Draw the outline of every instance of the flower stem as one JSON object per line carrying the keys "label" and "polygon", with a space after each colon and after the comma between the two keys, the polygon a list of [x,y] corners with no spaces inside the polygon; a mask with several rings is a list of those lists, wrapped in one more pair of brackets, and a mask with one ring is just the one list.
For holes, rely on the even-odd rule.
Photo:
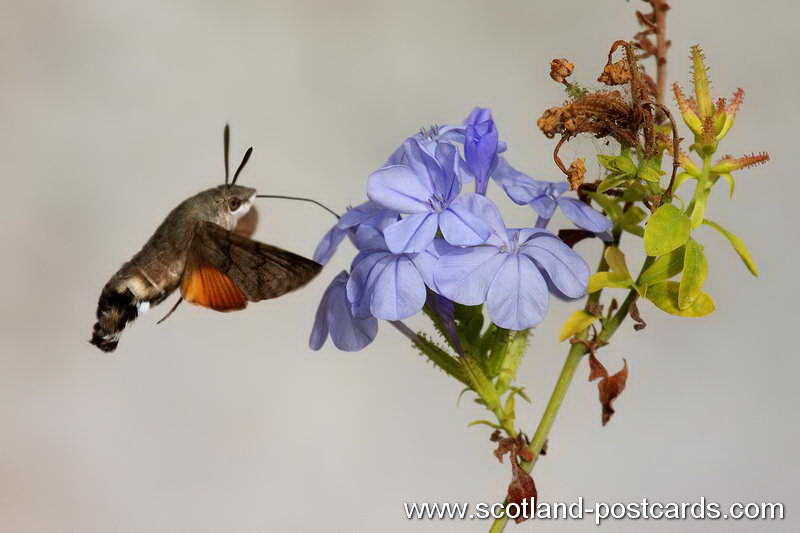
{"label": "flower stem", "polygon": [[[523,463],[522,468],[527,472],[531,471],[541,453],[542,449],[547,441],[551,429],[573,379],[578,366],[587,351],[586,344],[579,342],[571,346],[553,391],[534,435],[528,447],[533,455],[532,461]],[[608,321],[598,336],[598,340],[607,341],[611,338],[628,314],[637,294],[636,290],[631,290],[612,319]],[[504,516],[494,520],[488,533],[499,533],[503,531],[509,518]],[[648,260],[642,270],[648,266]]]}

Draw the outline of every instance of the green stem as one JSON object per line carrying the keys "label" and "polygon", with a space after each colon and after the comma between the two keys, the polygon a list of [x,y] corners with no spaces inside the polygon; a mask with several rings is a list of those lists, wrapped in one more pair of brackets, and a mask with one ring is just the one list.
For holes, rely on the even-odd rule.
{"label": "green stem", "polygon": [[[578,366],[587,351],[585,344],[578,342],[571,346],[553,391],[534,435],[528,447],[533,455],[532,461],[523,463],[522,468],[527,472],[531,471],[541,453],[572,381]],[[635,290],[631,290],[612,319],[608,321],[598,336],[598,340],[607,342],[617,330],[628,314],[637,294]],[[499,533],[503,531],[508,521],[508,517],[504,516],[494,520],[488,533]],[[649,266],[652,257],[645,261],[642,271]]]}

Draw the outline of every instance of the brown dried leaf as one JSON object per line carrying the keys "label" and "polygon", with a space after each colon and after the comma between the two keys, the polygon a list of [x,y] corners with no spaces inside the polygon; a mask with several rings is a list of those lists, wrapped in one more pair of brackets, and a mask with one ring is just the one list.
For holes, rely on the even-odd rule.
{"label": "brown dried leaf", "polygon": [[647,323],[641,318],[640,313],[635,301],[633,301],[630,307],[630,311],[629,312],[631,317],[635,322],[634,326],[634,330],[639,331],[643,329],[647,326]]}
{"label": "brown dried leaf", "polygon": [[574,247],[579,242],[585,239],[596,237],[595,233],[586,230],[578,229],[560,229],[557,234],[561,240],[570,247]]}
{"label": "brown dried leaf", "polygon": [[[507,503],[515,503],[521,507],[523,502],[532,498],[537,498],[537,492],[533,478],[514,460],[512,463],[512,480],[508,487],[507,498]],[[515,520],[516,523],[520,523],[528,518],[521,514]]]}
{"label": "brown dried leaf", "polygon": [[607,370],[591,352],[589,357],[590,372],[589,379],[590,382],[600,377],[598,384],[599,397],[602,408],[602,424],[606,425],[615,412],[612,403],[622,392],[625,388],[628,375],[628,368],[627,361],[623,358],[624,364],[623,369],[609,377]]}
{"label": "brown dried leaf", "polygon": [[615,412],[612,404],[617,397],[621,394],[625,387],[628,376],[628,368],[627,361],[623,358],[624,364],[623,369],[611,376],[600,381],[598,385],[600,400],[603,408],[602,419],[602,424],[606,425]]}
{"label": "brown dried leaf", "polygon": [[590,370],[590,374],[588,380],[591,382],[598,378],[608,379],[608,375],[607,371],[603,365],[598,360],[593,353],[590,353],[589,360]]}
{"label": "brown dried leaf", "polygon": [[498,445],[494,453],[494,454],[501,463],[503,462],[504,455],[511,454],[512,458],[516,455],[516,440],[509,438],[502,438],[497,441]]}

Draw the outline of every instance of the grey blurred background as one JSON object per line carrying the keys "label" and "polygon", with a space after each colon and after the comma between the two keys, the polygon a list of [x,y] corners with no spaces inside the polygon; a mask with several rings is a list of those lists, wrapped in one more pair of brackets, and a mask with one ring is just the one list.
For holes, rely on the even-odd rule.
{"label": "grey blurred background", "polygon": [[[642,2],[604,1],[210,1],[134,2],[118,0],[4,2],[0,19],[0,163],[2,167],[0,353],[0,532],[486,531],[488,521],[407,521],[403,501],[495,501],[504,493],[510,470],[493,457],[486,429],[465,426],[483,413],[468,401],[455,405],[460,388],[421,360],[396,331],[382,325],[377,342],[359,354],[306,348],[315,307],[328,281],[353,257],[346,247],[313,285],[295,294],[227,315],[185,305],[164,325],[154,326],[167,304],[139,320],[110,357],[87,344],[99,290],[113,271],[141,246],[170,208],[186,196],[222,181],[221,128],[231,122],[235,155],[252,143],[256,152],[241,181],[264,192],[314,196],[339,209],[364,199],[365,179],[405,137],[426,124],[460,122],[475,104],[491,107],[513,164],[541,179],[558,179],[550,158],[553,144],[534,128],[540,111],[561,101],[561,89],[547,77],[549,59],[564,56],[576,62],[576,80],[593,84],[610,42],[637,32],[632,13]],[[747,90],[744,108],[722,150],[735,154],[769,149],[770,166],[741,173],[733,202],[720,190],[712,197],[712,215],[747,241],[763,273],[754,280],[717,233],[701,230],[713,273],[708,285],[719,311],[701,321],[667,317],[642,304],[649,328],[636,334],[627,324],[602,355],[612,369],[627,357],[632,373],[614,420],[602,429],[596,388],[581,370],[552,433],[550,453],[535,469],[541,496],[550,501],[652,501],[783,502],[787,508],[785,521],[615,521],[612,531],[796,531],[798,527],[798,361],[796,348],[798,184],[797,7],[790,1],[672,0],[670,78],[686,84],[689,46],[700,41],[708,55],[716,94],[727,96],[739,85]],[[558,302],[539,329],[519,378],[536,402],[521,409],[522,426],[533,429],[561,365],[566,346],[556,343],[559,326],[573,308]],[[314,206],[269,200],[260,204],[263,222],[255,237],[309,255],[332,219]],[[589,531],[595,526],[589,521],[527,523],[510,531]],[[523,225],[531,214],[505,203],[507,220]],[[568,150],[590,152],[596,147],[587,140]],[[594,259],[597,245],[582,244],[581,250]]]}

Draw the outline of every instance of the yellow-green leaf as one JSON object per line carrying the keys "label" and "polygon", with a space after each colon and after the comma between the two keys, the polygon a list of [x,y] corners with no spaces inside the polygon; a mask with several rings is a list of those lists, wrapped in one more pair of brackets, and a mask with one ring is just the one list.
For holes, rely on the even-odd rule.
{"label": "yellow-green leaf", "polygon": [[681,184],[682,184],[689,179],[696,179],[687,172],[680,172],[676,177],[675,181],[673,185],[673,192],[677,191]]}
{"label": "yellow-green leaf", "polygon": [[745,244],[740,238],[713,221],[706,219],[702,221],[703,223],[715,229],[728,239],[728,240],[752,274],[757,277],[759,274],[758,269],[749,252]]}
{"label": "yellow-green leaf", "polygon": [[702,288],[706,279],[708,267],[707,260],[704,254],[703,247],[694,240],[690,238],[685,245],[683,272],[679,286],[678,305],[681,310],[687,309],[702,292]]}
{"label": "yellow-green leaf", "polygon": [[645,166],[639,170],[638,176],[643,179],[650,182],[657,183],[659,182],[661,174],[656,170],[649,166]]}
{"label": "yellow-green leaf", "polygon": [[598,193],[603,193],[608,190],[620,185],[629,179],[629,177],[624,175],[617,174],[613,174],[606,178],[598,185],[597,190]]}
{"label": "yellow-green leaf", "polygon": [[650,256],[661,256],[685,244],[690,235],[691,223],[688,217],[672,204],[664,204],[652,214],[645,228],[644,237],[644,245],[646,253]]}
{"label": "yellow-green leaf", "polygon": [[614,246],[610,246],[605,249],[604,255],[605,259],[612,271],[624,275],[628,278],[631,278],[630,273],[626,263],[625,257],[622,251],[618,248]]}
{"label": "yellow-green leaf", "polygon": [[678,306],[679,290],[679,282],[668,281],[649,286],[646,297],[662,310],[673,315],[687,317],[701,317],[712,313],[715,309],[715,305],[712,299],[708,294],[701,292],[687,308],[682,309]]}
{"label": "yellow-green leaf", "polygon": [[735,187],[735,180],[731,174],[729,173],[724,173],[719,176],[729,183],[729,198],[732,198],[734,193]]}
{"label": "yellow-green leaf", "polygon": [[603,194],[599,194],[591,192],[587,192],[588,196],[598,203],[601,208],[605,211],[608,216],[615,220],[619,219],[622,215],[622,209],[614,200]]}
{"label": "yellow-green leaf", "polygon": [[700,226],[704,218],[709,194],[710,190],[707,190],[696,195],[693,201],[694,201],[690,218],[692,228],[696,228]]}
{"label": "yellow-green leaf", "polygon": [[560,334],[560,342],[570,338],[574,335],[582,331],[586,328],[599,317],[591,314],[584,310],[578,310],[571,314],[562,326]]}
{"label": "yellow-green leaf", "polygon": [[590,278],[588,284],[587,292],[592,293],[607,287],[622,288],[627,288],[632,284],[632,280],[629,276],[615,272],[596,272]]}
{"label": "yellow-green leaf", "polygon": [[640,276],[637,282],[638,286],[645,287],[666,281],[681,272],[684,266],[684,257],[685,247],[682,246],[671,252],[656,259]]}
{"label": "yellow-green leaf", "polygon": [[637,172],[637,167],[629,157],[625,155],[621,155],[614,158],[614,164],[618,171],[629,176],[635,176]]}

